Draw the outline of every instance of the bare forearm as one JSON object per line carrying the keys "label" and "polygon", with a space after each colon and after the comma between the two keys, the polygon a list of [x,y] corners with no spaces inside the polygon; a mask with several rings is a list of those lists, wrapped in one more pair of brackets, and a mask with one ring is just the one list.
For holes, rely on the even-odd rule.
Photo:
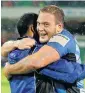
{"label": "bare forearm", "polygon": [[9,74],[23,74],[28,72],[28,69],[26,65],[22,63],[16,63],[18,64],[10,65],[11,66],[7,69],[9,69],[8,72],[9,70]]}
{"label": "bare forearm", "polygon": [[20,61],[15,64],[11,65],[10,64],[8,70],[9,74],[22,74],[27,73],[34,69],[34,65],[32,65],[32,60],[34,59],[31,59],[31,63],[30,61],[29,63],[30,57],[28,56],[26,57]]}
{"label": "bare forearm", "polygon": [[[48,52],[48,54],[45,50],[46,53],[43,52],[45,51],[39,51],[36,53],[26,57],[25,58],[21,60],[17,63],[13,65],[9,65],[11,66],[7,69],[9,69],[9,73],[12,74],[21,74],[26,73],[32,70],[41,68],[47,66],[49,64],[50,64],[55,61],[59,59],[59,57],[55,57],[58,55],[54,53],[56,51],[52,49],[52,51],[50,50],[51,53]],[[50,47],[49,49],[51,49]]]}

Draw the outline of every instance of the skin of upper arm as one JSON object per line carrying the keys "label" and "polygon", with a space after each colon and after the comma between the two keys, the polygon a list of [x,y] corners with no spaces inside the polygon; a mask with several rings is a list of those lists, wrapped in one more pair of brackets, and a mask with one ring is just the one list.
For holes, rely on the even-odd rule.
{"label": "skin of upper arm", "polygon": [[47,65],[52,63],[60,59],[60,55],[59,54],[55,49],[50,46],[46,45],[44,45],[39,51],[32,55],[36,58],[36,62],[35,60],[31,63],[34,65],[35,69],[41,68],[47,66]]}

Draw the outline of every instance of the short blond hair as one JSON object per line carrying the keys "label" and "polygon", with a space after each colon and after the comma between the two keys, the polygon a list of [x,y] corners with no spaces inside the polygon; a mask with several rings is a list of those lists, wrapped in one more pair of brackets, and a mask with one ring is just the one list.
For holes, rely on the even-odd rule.
{"label": "short blond hair", "polygon": [[54,15],[56,19],[56,23],[62,22],[63,24],[64,22],[64,13],[62,9],[61,10],[58,6],[52,5],[48,5],[50,6],[47,6],[41,9],[40,12],[46,12]]}

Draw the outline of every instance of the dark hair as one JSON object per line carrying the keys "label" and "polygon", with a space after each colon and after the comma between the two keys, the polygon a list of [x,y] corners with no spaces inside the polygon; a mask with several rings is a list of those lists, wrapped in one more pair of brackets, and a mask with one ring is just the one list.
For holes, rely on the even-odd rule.
{"label": "dark hair", "polygon": [[[21,17],[18,22],[17,25],[17,29],[20,36],[21,37],[22,37],[26,34],[28,29],[29,29],[29,26],[33,24],[34,33],[34,37],[33,38],[37,40],[38,40],[38,34],[36,29],[37,23],[37,21],[38,15],[34,13],[27,13],[22,16]],[[36,37],[36,35],[37,35],[37,36]]]}

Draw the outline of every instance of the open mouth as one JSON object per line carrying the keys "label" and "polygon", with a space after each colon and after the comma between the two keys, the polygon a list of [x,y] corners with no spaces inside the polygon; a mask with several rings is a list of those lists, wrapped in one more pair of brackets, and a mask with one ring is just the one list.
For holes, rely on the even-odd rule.
{"label": "open mouth", "polygon": [[46,36],[48,34],[46,33],[41,33],[40,36]]}

